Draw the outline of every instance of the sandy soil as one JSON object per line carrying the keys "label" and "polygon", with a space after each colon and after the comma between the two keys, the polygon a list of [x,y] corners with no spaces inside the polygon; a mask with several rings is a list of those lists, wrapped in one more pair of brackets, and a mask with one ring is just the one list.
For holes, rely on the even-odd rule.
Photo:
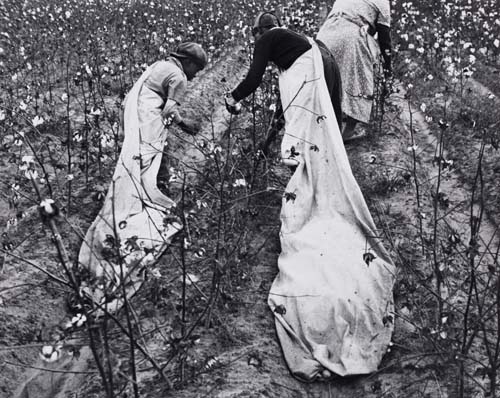
{"label": "sandy soil", "polygon": [[[210,397],[225,398],[248,397],[395,397],[454,397],[455,377],[451,370],[441,367],[435,355],[428,355],[425,350],[425,339],[418,320],[412,317],[402,283],[408,276],[407,270],[402,270],[396,291],[397,313],[394,343],[376,374],[322,383],[304,384],[291,377],[286,367],[275,334],[273,317],[266,304],[267,293],[277,270],[280,193],[271,192],[261,200],[268,205],[252,225],[247,237],[249,252],[254,253],[241,264],[243,271],[234,295],[224,300],[224,313],[219,309],[216,325],[203,331],[193,351],[196,357],[213,360],[176,391],[168,390],[145,366],[140,375],[141,392],[148,397]],[[0,393],[2,397],[29,398],[97,397],[98,376],[88,362],[92,355],[84,347],[78,360],[67,354],[62,360],[48,365],[38,358],[39,347],[52,339],[51,335],[67,317],[63,294],[44,275],[31,265],[12,256],[6,256],[0,280]],[[377,224],[381,227],[390,226],[404,234],[406,226],[415,224],[415,198],[414,185],[397,166],[408,167],[410,156],[408,151],[410,115],[403,96],[394,95],[383,134],[348,146],[347,150],[355,174],[366,197]],[[242,51],[224,56],[194,81],[189,99],[192,119],[207,114],[213,115],[209,120],[201,118],[202,134],[195,139],[198,146],[223,134],[230,121],[221,103],[223,92],[234,84],[243,73],[247,56]],[[20,222],[13,236],[16,248],[11,252],[57,273],[57,262],[48,233],[35,215]],[[435,138],[430,135],[423,116],[419,112],[411,114],[420,150],[421,173],[431,182],[436,177],[433,163]],[[463,235],[469,209],[461,206],[470,193],[451,170],[443,182],[443,189],[453,195],[452,203],[457,215],[454,228]],[[200,169],[202,157],[189,138],[173,132],[169,152],[180,155],[176,161],[187,169]],[[84,231],[99,208],[82,198],[82,202],[91,207],[81,215],[71,215],[70,224]],[[68,224],[63,224],[62,233],[69,237],[69,249],[73,258],[78,251],[78,238]],[[159,263],[159,269],[166,273],[173,269],[168,255]],[[482,238],[487,243],[496,230],[491,226],[485,226]],[[286,181],[286,172],[271,164],[277,177]],[[144,295],[138,295],[137,302],[142,309],[149,308]],[[428,191],[424,198],[424,206],[429,210],[432,199]],[[249,123],[248,116],[242,115],[237,122],[240,127]],[[157,341],[149,341],[149,350],[162,349]],[[0,200],[0,214],[8,214],[5,201]],[[1,167],[4,175],[8,175],[12,166],[4,163]],[[4,226],[7,221],[5,215],[0,221]],[[145,316],[145,324],[152,321]],[[416,302],[426,301],[421,296]],[[49,369],[44,371],[30,367]]]}

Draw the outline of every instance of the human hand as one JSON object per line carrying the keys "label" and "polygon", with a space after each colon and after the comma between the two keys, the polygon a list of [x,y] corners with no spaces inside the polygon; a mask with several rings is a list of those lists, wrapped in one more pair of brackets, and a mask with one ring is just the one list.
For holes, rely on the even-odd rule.
{"label": "human hand", "polygon": [[225,105],[228,112],[234,115],[241,113],[242,106],[239,102],[235,101],[231,94],[232,93],[227,93],[224,98],[225,102]]}
{"label": "human hand", "polygon": [[169,104],[168,103],[160,113],[163,123],[166,127],[170,126],[173,122],[178,123],[182,120],[182,119],[176,107]]}

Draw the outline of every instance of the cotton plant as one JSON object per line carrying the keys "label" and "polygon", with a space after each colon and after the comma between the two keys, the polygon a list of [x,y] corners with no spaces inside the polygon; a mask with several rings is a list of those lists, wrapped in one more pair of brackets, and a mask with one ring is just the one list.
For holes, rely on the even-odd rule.
{"label": "cotton plant", "polygon": [[38,177],[38,172],[35,167],[35,157],[32,155],[26,155],[22,157],[19,167],[19,171],[21,171],[27,179],[32,180],[36,180]]}

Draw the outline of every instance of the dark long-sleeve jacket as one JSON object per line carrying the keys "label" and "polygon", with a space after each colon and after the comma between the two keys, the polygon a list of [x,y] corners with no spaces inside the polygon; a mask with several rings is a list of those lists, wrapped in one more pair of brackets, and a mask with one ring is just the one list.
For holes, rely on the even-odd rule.
{"label": "dark long-sleeve jacket", "polygon": [[277,65],[281,70],[287,70],[295,61],[299,57],[311,48],[311,45],[305,37],[297,33],[287,29],[281,28],[275,28],[267,31],[256,41],[254,50],[252,63],[246,77],[237,87],[232,93],[234,100],[239,101],[252,93],[257,89],[261,82],[267,66],[270,61]]}
{"label": "dark long-sleeve jacket", "polygon": [[[270,61],[277,65],[281,70],[286,70],[303,54],[311,48],[311,45],[306,37],[288,29],[282,28],[275,28],[267,31],[256,41],[253,56],[253,60],[249,70],[244,80],[233,90],[232,95],[235,100],[239,101],[251,94],[257,89],[261,82],[267,66]],[[339,124],[341,123],[341,100],[342,92],[341,79],[338,67],[331,53],[322,43],[318,43],[322,55],[326,82],[329,90],[333,105]]]}

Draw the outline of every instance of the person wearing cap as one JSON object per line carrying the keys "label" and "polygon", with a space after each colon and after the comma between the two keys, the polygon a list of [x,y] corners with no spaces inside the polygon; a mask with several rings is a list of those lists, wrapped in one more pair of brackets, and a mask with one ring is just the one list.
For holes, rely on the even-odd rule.
{"label": "person wearing cap", "polygon": [[[205,67],[207,63],[207,56],[204,50],[198,44],[191,42],[187,42],[179,45],[175,52],[170,53],[170,57],[163,61],[159,61],[152,66],[151,72],[144,82],[144,86],[141,92],[139,100],[143,99],[147,102],[150,94],[155,95],[159,95],[164,104],[160,114],[165,124],[174,122],[186,132],[190,134],[194,133],[193,128],[187,125],[182,119],[179,113],[178,109],[182,102],[186,89],[187,81],[193,79],[197,73]],[[149,117],[146,112],[145,118]]]}
{"label": "person wearing cap", "polygon": [[270,289],[267,302],[274,316],[277,334],[286,363],[293,376],[307,382],[326,380],[335,376],[345,376],[370,373],[376,370],[391,341],[393,323],[383,321],[393,317],[393,302],[392,291],[395,279],[395,267],[382,242],[361,191],[352,173],[339,126],[340,118],[336,114],[327,82],[325,57],[317,43],[289,30],[279,27],[276,18],[270,13],[258,15],[254,25],[255,45],[254,58],[246,78],[225,98],[229,112],[238,112],[238,102],[252,92],[259,84],[268,61],[273,61],[279,68],[279,88],[285,123],[281,147],[282,163],[291,167],[292,174],[283,191],[280,219],[281,225],[279,234],[281,251],[277,261],[278,272]]}
{"label": "person wearing cap", "polygon": [[[196,134],[196,126],[185,121],[181,116],[179,111],[186,92],[187,82],[193,79],[197,73],[207,65],[207,55],[199,44],[191,42],[180,43],[175,52],[171,52],[169,57],[165,60],[159,61],[151,66],[151,70],[144,82],[139,97],[139,118],[146,122],[150,120],[156,121],[159,114],[164,126],[168,126],[173,123],[179,127],[186,133],[192,135]],[[157,176],[157,181],[153,184],[151,176],[151,191],[157,192],[157,184],[165,188],[168,178],[166,157],[158,154],[162,161],[158,170],[153,169]],[[151,131],[156,131],[166,138],[166,129],[162,129],[159,125]]]}
{"label": "person wearing cap", "polygon": [[[314,45],[318,46],[322,56],[324,76],[338,123],[341,121],[342,84],[339,69],[333,56],[322,42],[318,41],[312,44],[306,36],[282,27],[278,18],[272,12],[262,12],[256,17],[252,31],[255,41],[253,60],[245,79],[230,93],[226,96],[227,110],[236,114],[242,106],[238,103],[257,89],[261,82],[266,68],[269,62],[273,62],[282,71],[288,70],[296,60]],[[282,115],[282,108],[278,106],[276,120]],[[274,133],[278,132],[273,128]]]}
{"label": "person wearing cap", "polygon": [[[94,275],[105,279],[106,283],[119,280],[120,276],[117,272],[124,262],[132,276],[132,270],[139,270],[157,260],[167,247],[170,238],[183,227],[180,223],[166,218],[175,202],[161,191],[156,184],[169,127],[173,122],[189,135],[197,132],[193,125],[183,120],[179,111],[189,81],[207,65],[207,55],[200,45],[190,42],[179,44],[176,50],[166,59],[155,62],[146,69],[126,96],[123,107],[123,123],[124,139],[120,154],[106,198],[98,215],[88,231],[79,253],[79,264]],[[110,237],[119,244],[113,247],[112,252],[119,251],[118,256],[110,256]],[[136,243],[134,248],[123,244],[133,238]],[[138,284],[141,278],[137,276]]]}
{"label": "person wearing cap", "polygon": [[147,190],[157,203],[169,204],[170,199],[166,200],[166,196],[157,188],[157,179],[163,153],[163,146],[165,142],[167,133],[167,127],[173,123],[180,127],[186,133],[192,135],[196,134],[196,127],[182,119],[179,110],[183,101],[187,87],[187,82],[193,79],[199,71],[207,65],[207,55],[199,44],[191,42],[180,43],[175,52],[173,52],[164,60],[159,61],[150,66],[141,85],[137,101],[137,109],[140,129],[141,145],[144,149],[142,156],[142,178]]}

